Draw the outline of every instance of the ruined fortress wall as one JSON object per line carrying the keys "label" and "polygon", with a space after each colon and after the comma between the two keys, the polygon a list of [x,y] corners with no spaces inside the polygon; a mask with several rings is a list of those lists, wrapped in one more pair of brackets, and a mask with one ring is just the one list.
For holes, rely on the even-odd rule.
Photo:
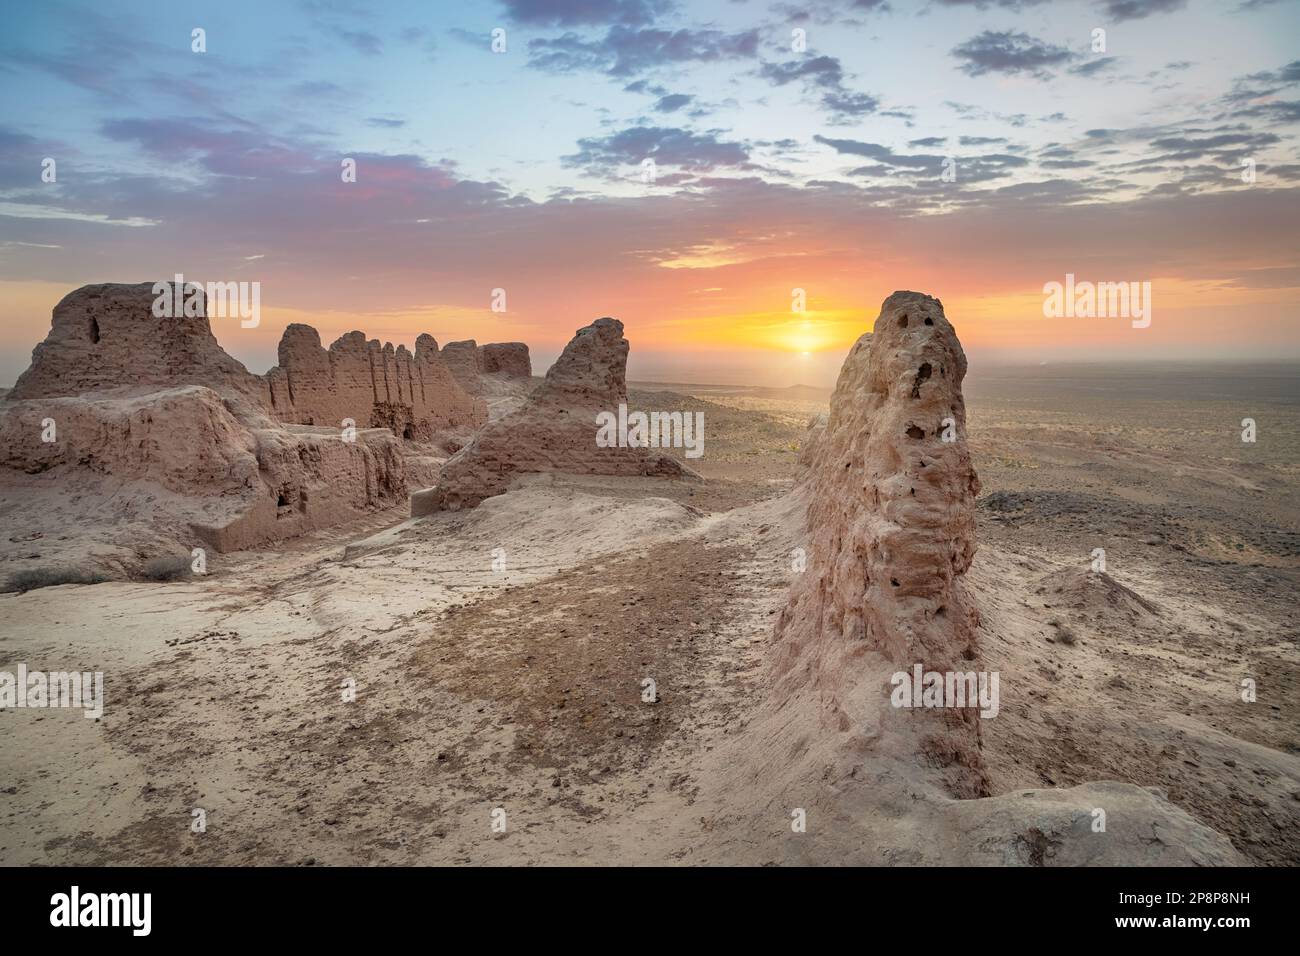
{"label": "ruined fortress wall", "polygon": [[266,374],[272,411],[280,421],[338,427],[348,418],[358,427],[389,427],[397,436],[427,441],[439,429],[462,426],[477,427],[487,421],[486,402],[468,393],[454,377],[431,335],[423,334],[417,340],[414,355],[407,348],[365,339],[363,332],[348,332],[325,350],[315,329],[295,322],[286,329],[278,349],[279,365]]}
{"label": "ruined fortress wall", "polygon": [[[443,466],[437,487],[412,495],[412,514],[418,516],[437,511],[476,507],[484,499],[504,492],[517,475],[528,473],[562,472],[576,474],[680,477],[693,475],[676,460],[642,447],[600,447],[597,443],[596,413],[617,408],[627,397],[625,374],[629,344],[623,336],[622,322],[603,317],[577,332],[546,376],[519,409],[481,429],[472,441]],[[478,350],[466,347],[463,354],[474,355]]]}
{"label": "ruined fortress wall", "polygon": [[[871,651],[903,672],[918,664],[938,672],[978,670],[977,608],[962,580],[976,552],[974,505],[980,486],[970,457],[962,386],[967,359],[938,299],[915,292],[896,292],[886,300],[872,332],[862,336],[847,356],[831,401],[830,413],[804,458],[809,467],[799,492],[807,500],[807,570],[796,578],[778,623],[780,684],[787,693],[816,688],[830,723],[843,731],[853,727],[854,696],[875,692],[853,684],[867,672],[861,655]],[[943,774],[951,793],[966,797],[982,795],[984,787],[977,718],[970,709],[899,718],[898,726]]]}

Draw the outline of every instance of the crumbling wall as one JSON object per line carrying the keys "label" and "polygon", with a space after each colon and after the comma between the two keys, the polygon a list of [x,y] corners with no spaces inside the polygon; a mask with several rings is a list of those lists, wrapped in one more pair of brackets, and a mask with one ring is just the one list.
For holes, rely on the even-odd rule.
{"label": "crumbling wall", "polygon": [[[965,354],[938,300],[915,292],[896,292],[885,301],[873,330],[856,342],[841,370],[826,422],[807,451],[808,470],[798,492],[807,500],[807,570],[797,575],[778,625],[780,686],[788,693],[816,690],[831,724],[850,730],[852,705],[846,698],[865,651],[876,652],[906,673],[919,663],[927,671],[969,671],[976,668],[978,612],[962,581],[975,553],[974,501],[980,486],[969,454],[962,383],[966,370]],[[942,767],[952,792],[972,797],[984,792],[977,714],[969,708],[898,714],[919,737],[916,744],[928,761]]]}
{"label": "crumbling wall", "polygon": [[414,355],[407,348],[365,339],[363,332],[352,331],[337,339],[328,350],[322,348],[318,332],[310,326],[294,323],[286,328],[278,348],[278,365],[266,375],[272,411],[280,421],[338,427],[348,418],[359,427],[389,427],[398,437],[427,441],[441,429],[465,426],[476,427],[487,421],[487,403],[465,391],[450,370],[431,335],[419,335]]}
{"label": "crumbling wall", "polygon": [[519,342],[491,343],[479,347],[479,364],[483,374],[501,374],[508,378],[529,379],[532,375],[532,369],[530,355],[527,344]]}
{"label": "crumbling wall", "polygon": [[675,460],[640,447],[601,447],[597,445],[597,412],[614,410],[627,399],[626,362],[629,347],[619,320],[604,317],[577,332],[541,383],[519,409],[484,427],[475,438],[445,464],[436,487],[412,496],[413,515],[477,506],[482,500],[505,491],[514,477],[522,473],[565,472],[574,474],[682,476],[690,472]]}
{"label": "crumbling wall", "polygon": [[33,350],[31,365],[20,377],[8,396],[13,400],[78,395],[86,392],[125,387],[205,385],[225,395],[260,403],[264,395],[264,383],[223,350],[212,333],[202,293],[197,294],[199,316],[156,317],[153,313],[154,283],[106,283],[84,286],[68,294],[54,307],[48,336]]}
{"label": "crumbling wall", "polygon": [[[6,483],[19,495],[28,477],[72,471],[79,483],[106,480],[113,488],[111,501],[84,499],[86,521],[77,527],[84,534],[111,533],[115,541],[131,539],[133,518],[162,490],[174,495],[183,514],[197,516],[191,530],[217,549],[243,548],[296,535],[403,501],[406,495],[405,462],[399,441],[386,430],[360,427],[354,434],[337,427],[317,429],[278,425],[270,415],[271,387],[224,352],[212,334],[201,294],[196,317],[154,317],[152,283],[89,285],[68,295],[55,307],[50,335],[33,351],[33,363],[0,406],[0,461],[9,471]],[[112,513],[113,528],[91,528]]]}

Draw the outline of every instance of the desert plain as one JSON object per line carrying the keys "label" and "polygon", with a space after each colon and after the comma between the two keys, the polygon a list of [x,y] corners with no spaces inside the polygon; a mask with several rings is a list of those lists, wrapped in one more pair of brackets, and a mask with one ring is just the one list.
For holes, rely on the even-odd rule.
{"label": "desert plain", "polygon": [[[205,573],[151,581],[142,570],[155,549],[147,529],[170,499],[141,493],[140,479],[79,484],[69,462],[32,475],[9,469],[0,490],[0,576],[50,564],[81,566],[106,580],[0,593],[0,664],[104,672],[105,712],[94,720],[75,710],[0,710],[0,863],[13,865],[886,864],[1300,864],[1300,652],[1295,611],[1300,559],[1300,430],[1294,365],[1052,365],[971,367],[965,379],[965,445],[980,488],[972,497],[973,558],[963,576],[980,667],[1001,674],[998,715],[949,729],[977,750],[978,775],[954,787],[939,761],[890,730],[888,673],[901,665],[873,649],[817,663],[854,677],[790,687],[774,675],[786,630],[802,628],[807,606],[790,602],[809,549],[809,449],[831,410],[832,390],[629,381],[628,406],[703,413],[708,443],[697,460],[664,448],[682,474],[571,474],[559,469],[518,475],[505,493],[413,517],[404,493],[341,522],[252,547],[208,551]],[[434,485],[451,452],[523,407],[544,379],[517,375],[485,385],[486,424],[463,428],[451,447],[388,431],[415,468],[403,492]],[[1255,421],[1256,441],[1242,441],[1243,418]]]}

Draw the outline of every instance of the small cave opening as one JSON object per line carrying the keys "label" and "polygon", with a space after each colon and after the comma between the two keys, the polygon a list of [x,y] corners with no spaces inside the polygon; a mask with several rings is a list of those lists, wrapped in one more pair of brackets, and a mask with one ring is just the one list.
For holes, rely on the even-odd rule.
{"label": "small cave opening", "polygon": [[917,400],[920,396],[920,386],[931,377],[932,371],[932,365],[928,362],[921,365],[915,377],[911,392],[911,397]]}
{"label": "small cave opening", "polygon": [[934,323],[932,318],[926,317],[924,320],[924,324],[927,326],[933,326]]}
{"label": "small cave opening", "polygon": [[282,492],[278,494],[277,501],[277,507],[288,507],[290,504],[286,495]]}
{"label": "small cave opening", "polygon": [[404,427],[402,433],[402,437],[407,440],[413,440],[415,436],[414,435],[413,425],[411,423],[407,423]]}
{"label": "small cave opening", "polygon": [[921,428],[913,424],[908,427],[906,434],[911,438],[915,440],[923,439],[925,433]]}
{"label": "small cave opening", "polygon": [[100,330],[97,318],[91,317],[89,331],[92,344],[98,344],[100,340]]}
{"label": "small cave opening", "polygon": [[908,328],[908,314],[903,314],[899,316],[897,324],[899,328]]}

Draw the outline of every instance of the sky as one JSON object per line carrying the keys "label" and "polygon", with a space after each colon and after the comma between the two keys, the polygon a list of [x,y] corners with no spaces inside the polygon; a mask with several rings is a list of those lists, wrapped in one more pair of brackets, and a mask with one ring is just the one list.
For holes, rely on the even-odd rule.
{"label": "sky", "polygon": [[[439,340],[527,341],[540,373],[577,329],[606,314],[625,322],[631,378],[677,382],[830,385],[847,351],[895,289],[939,296],[973,363],[1300,359],[1300,2],[1292,0],[496,0],[444,2],[106,0],[28,4],[5,0],[0,48],[0,385],[25,369],[60,297],[86,283],[170,279],[260,282],[262,310],[257,328],[214,317],[218,341],[256,373],[271,367],[286,324],[309,322],[327,343],[350,330],[409,347],[422,331]],[[1075,281],[1151,283],[1151,321],[1044,314],[1045,284]]]}

